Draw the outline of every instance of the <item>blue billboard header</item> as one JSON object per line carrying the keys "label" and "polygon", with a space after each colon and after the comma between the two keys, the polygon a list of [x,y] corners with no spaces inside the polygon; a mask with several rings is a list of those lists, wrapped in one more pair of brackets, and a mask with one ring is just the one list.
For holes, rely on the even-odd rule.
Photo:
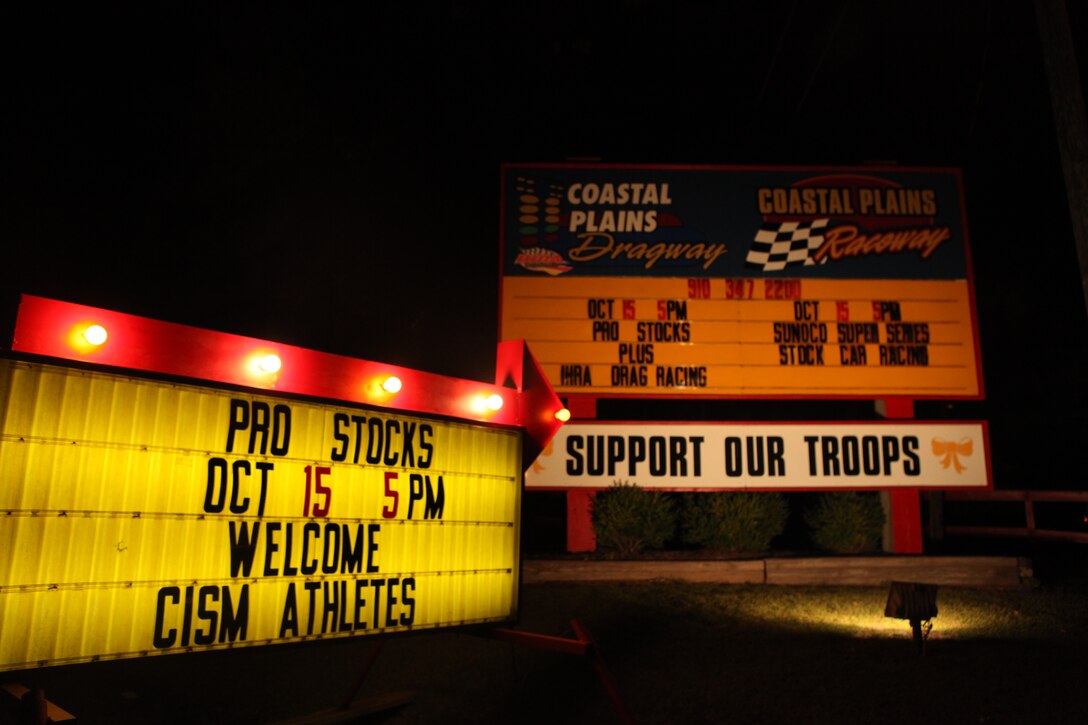
{"label": "blue billboard header", "polygon": [[970,271],[959,170],[872,167],[768,168],[526,164],[503,166],[503,275],[534,277],[770,277],[852,279],[967,279]]}

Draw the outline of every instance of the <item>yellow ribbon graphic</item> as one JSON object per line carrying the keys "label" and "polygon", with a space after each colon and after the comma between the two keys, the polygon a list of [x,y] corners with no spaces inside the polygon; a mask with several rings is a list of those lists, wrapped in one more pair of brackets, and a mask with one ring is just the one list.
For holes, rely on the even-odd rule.
{"label": "yellow ribbon graphic", "polygon": [[547,445],[539,455],[537,459],[531,464],[531,468],[534,473],[538,474],[542,473],[545,467],[540,463],[540,459],[551,456],[554,439],[549,441]]}
{"label": "yellow ribbon graphic", "polygon": [[959,455],[968,456],[973,455],[973,440],[969,438],[964,438],[958,443],[933,438],[932,444],[933,455],[944,458],[939,463],[946,469],[953,465],[957,473],[961,473],[967,468],[959,462]]}

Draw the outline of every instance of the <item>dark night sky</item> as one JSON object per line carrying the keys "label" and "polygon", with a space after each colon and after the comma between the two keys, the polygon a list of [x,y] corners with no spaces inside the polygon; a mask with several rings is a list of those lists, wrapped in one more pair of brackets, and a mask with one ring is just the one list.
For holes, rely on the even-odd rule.
{"label": "dark night sky", "polygon": [[[16,294],[29,293],[470,378],[491,379],[497,328],[499,163],[593,158],[620,163],[852,165],[870,161],[963,168],[973,258],[987,401],[919,405],[919,415],[990,419],[997,487],[1083,487],[1079,450],[1088,427],[1088,329],[1033,3],[974,0],[675,2],[617,0],[537,4],[417,3],[395,9],[368,3],[262,3],[257,10],[180,3],[4,12],[5,53],[0,231],[5,257],[0,285],[7,320]],[[833,418],[857,405],[716,404],[659,408],[665,415],[722,419],[765,416]],[[1074,22],[1084,20],[1084,7],[1070,7]]]}

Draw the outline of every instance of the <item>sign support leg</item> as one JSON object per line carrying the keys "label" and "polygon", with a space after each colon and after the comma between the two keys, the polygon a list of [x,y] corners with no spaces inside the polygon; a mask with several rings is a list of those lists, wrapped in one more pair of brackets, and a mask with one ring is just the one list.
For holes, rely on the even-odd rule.
{"label": "sign support leg", "polygon": [[[566,493],[567,499],[567,549],[568,553],[591,552],[596,550],[596,538],[592,526],[591,513],[595,492],[590,490],[568,489]],[[579,420],[594,420],[597,416],[596,398],[588,397],[575,397],[566,402],[573,418]]]}
{"label": "sign support leg", "polygon": [[921,513],[918,489],[896,489],[891,491],[891,505],[893,536],[893,552],[899,554],[923,554],[923,546],[921,528]]}
{"label": "sign support leg", "polygon": [[387,712],[407,704],[414,700],[416,694],[411,691],[401,691],[369,696],[358,701],[354,700],[382,651],[384,642],[379,639],[362,663],[360,671],[341,702],[337,707],[321,710],[290,719],[278,721],[273,725],[329,725],[346,722],[357,722],[366,715]]}
{"label": "sign support leg", "polygon": [[570,489],[566,491],[567,501],[567,551],[572,553],[579,552],[590,552],[596,550],[596,539],[592,524],[591,513],[595,494],[593,490]]}
{"label": "sign support leg", "polygon": [[493,638],[539,649],[578,656],[592,657],[595,671],[621,722],[626,725],[634,722],[634,718],[623,700],[618,688],[597,645],[586,627],[579,619],[575,618],[570,623],[575,635],[575,639],[563,638],[498,627],[488,631],[487,635]]}
{"label": "sign support leg", "polygon": [[[899,554],[923,554],[920,496],[918,489],[891,489],[890,494],[893,545],[893,552]],[[876,408],[878,413],[889,419],[910,419],[914,417],[914,400],[909,398],[889,398],[876,401]]]}
{"label": "sign support leg", "polygon": [[356,695],[363,685],[369,673],[381,652],[383,648],[384,642],[378,640],[369,655],[363,662],[359,673],[346,695],[340,706],[341,711],[349,708],[354,700]]}

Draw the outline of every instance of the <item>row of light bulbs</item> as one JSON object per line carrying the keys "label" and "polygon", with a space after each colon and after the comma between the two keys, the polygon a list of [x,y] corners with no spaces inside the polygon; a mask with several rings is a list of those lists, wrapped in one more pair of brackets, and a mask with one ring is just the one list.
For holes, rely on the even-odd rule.
{"label": "row of light bulbs", "polygon": [[[82,334],[86,342],[95,347],[101,346],[108,340],[108,333],[103,326],[96,324],[88,326]],[[274,353],[269,353],[257,360],[257,367],[263,372],[270,375],[278,373],[282,367],[282,359]],[[481,399],[478,406],[483,411],[497,412],[504,406],[504,399],[496,393]],[[380,386],[385,392],[392,395],[400,392],[403,386],[402,381],[396,376],[391,375],[384,379]],[[570,416],[570,411],[564,408],[555,413],[555,417],[562,422],[569,420]]]}

